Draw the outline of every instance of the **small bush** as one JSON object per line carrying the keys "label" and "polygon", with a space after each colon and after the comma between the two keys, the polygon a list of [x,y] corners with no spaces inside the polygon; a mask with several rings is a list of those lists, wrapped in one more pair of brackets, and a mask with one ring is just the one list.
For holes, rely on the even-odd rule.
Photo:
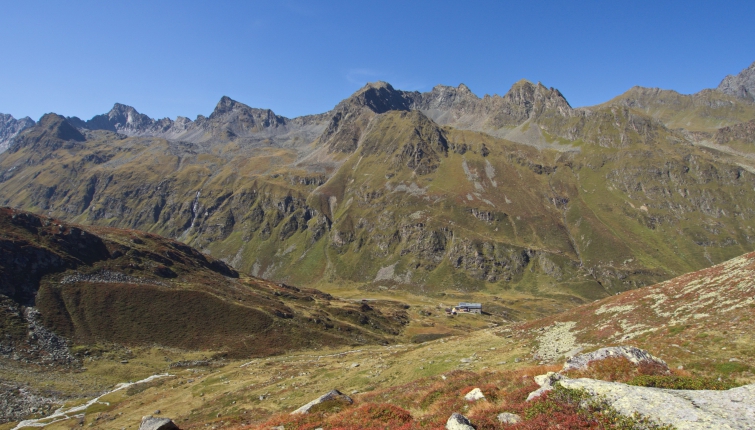
{"label": "small bush", "polygon": [[316,414],[321,413],[326,414],[339,412],[345,409],[351,405],[351,404],[341,398],[336,398],[336,399],[325,401],[315,405],[310,408],[309,413],[312,414]]}
{"label": "small bush", "polygon": [[737,386],[733,382],[726,380],[719,381],[718,379],[691,376],[649,375],[640,375],[627,382],[630,385],[671,389],[690,390],[726,390]]}
{"label": "small bush", "polygon": [[715,365],[715,369],[719,372],[725,375],[729,375],[733,373],[738,373],[746,371],[750,369],[748,365],[738,362],[726,362],[724,363],[719,363]]}
{"label": "small bush", "polygon": [[354,409],[341,413],[329,420],[329,423],[335,428],[396,428],[412,422],[413,418],[409,412],[403,409],[393,405],[384,403],[378,404],[366,404]]}

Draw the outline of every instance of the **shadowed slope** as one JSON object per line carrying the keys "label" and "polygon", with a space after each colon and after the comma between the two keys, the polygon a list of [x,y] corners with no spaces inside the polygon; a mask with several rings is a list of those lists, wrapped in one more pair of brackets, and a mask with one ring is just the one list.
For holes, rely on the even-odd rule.
{"label": "shadowed slope", "polygon": [[31,322],[25,307],[33,305],[41,312],[39,322],[57,334],[80,344],[111,342],[127,345],[160,345],[196,350],[222,351],[234,356],[267,355],[305,347],[359,343],[386,343],[407,322],[400,305],[360,306],[341,301],[315,290],[305,290],[252,278],[238,278],[238,273],[220,261],[207,256],[181,243],[139,231],[69,225],[60,221],[5,208],[0,210],[0,293],[4,299],[6,322],[2,325],[6,343],[16,344],[16,355],[26,350],[25,330],[18,332],[15,327]]}

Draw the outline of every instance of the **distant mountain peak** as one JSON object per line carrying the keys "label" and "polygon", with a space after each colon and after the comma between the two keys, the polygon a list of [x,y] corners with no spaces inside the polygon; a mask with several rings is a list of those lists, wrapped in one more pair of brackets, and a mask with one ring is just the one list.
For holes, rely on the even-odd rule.
{"label": "distant mountain peak", "polygon": [[229,97],[224,95],[221,98],[217,104],[213,112],[210,116],[210,118],[216,117],[227,113],[232,111],[238,108],[249,108],[248,106],[238,102],[234,100]]}
{"label": "distant mountain peak", "polygon": [[718,91],[743,99],[751,101],[755,101],[755,61],[749,66],[736,75],[729,75],[724,78],[717,88]]}
{"label": "distant mountain peak", "polygon": [[12,139],[24,130],[35,125],[35,121],[28,117],[29,116],[19,119],[15,119],[11,114],[0,114],[0,152],[7,150]]}
{"label": "distant mountain peak", "polygon": [[82,142],[86,140],[85,136],[64,117],[53,113],[47,113],[41,117],[39,121],[33,126],[26,129],[21,133],[12,141],[8,150],[11,152],[17,151],[23,147],[34,147],[36,152],[45,153],[50,152],[65,146],[70,146],[72,142]]}
{"label": "distant mountain peak", "polygon": [[361,106],[365,107],[376,113],[383,113],[392,110],[409,110],[411,102],[405,95],[404,91],[396,90],[393,86],[386,82],[382,81],[378,81],[367,84],[346,100],[346,104]]}
{"label": "distant mountain peak", "polygon": [[370,82],[365,85],[362,89],[363,90],[371,88],[378,89],[385,88],[389,90],[395,90],[390,83],[383,81],[377,81],[373,82]]}

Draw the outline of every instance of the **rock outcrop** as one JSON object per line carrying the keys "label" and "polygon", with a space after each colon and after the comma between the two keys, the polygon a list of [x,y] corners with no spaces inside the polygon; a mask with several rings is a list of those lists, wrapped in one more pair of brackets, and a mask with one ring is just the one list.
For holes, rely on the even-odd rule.
{"label": "rock outcrop", "polygon": [[751,101],[755,101],[755,61],[749,67],[743,70],[738,75],[730,75],[724,78],[718,87],[718,91],[744,99]]}
{"label": "rock outcrop", "polygon": [[590,363],[611,358],[623,358],[635,365],[642,363],[652,363],[668,370],[666,362],[659,358],[655,357],[647,351],[631,346],[618,346],[612,347],[601,348],[593,352],[577,355],[568,359],[562,368],[561,372],[586,369]]}
{"label": "rock outcrop", "polygon": [[467,401],[473,402],[481,399],[485,399],[485,397],[483,393],[480,389],[481,388],[475,388],[472,390],[463,397]]}
{"label": "rock outcrop", "polygon": [[143,417],[140,425],[139,430],[179,430],[179,428],[171,419],[167,418],[161,418],[150,416]]}
{"label": "rock outcrop", "polygon": [[310,410],[317,405],[319,405],[328,402],[332,402],[348,404],[352,404],[353,400],[348,396],[335,389],[302,406],[291,413],[292,414],[304,414],[309,413]]}
{"label": "rock outcrop", "polygon": [[557,383],[568,389],[585,390],[598,399],[605,402],[618,412],[626,416],[641,415],[659,423],[672,426],[678,429],[751,429],[755,418],[755,384],[748,385],[723,391],[705,390],[675,390],[632,386],[620,383],[581,378],[571,379],[566,378]]}
{"label": "rock outcrop", "polygon": [[540,388],[528,395],[527,401],[532,401],[559,386],[567,389],[584,390],[592,396],[595,402],[606,405],[623,415],[630,417],[638,415],[649,419],[654,422],[680,429],[707,429],[711,428],[748,429],[755,416],[755,384],[722,391],[704,390],[677,390],[635,386],[587,378],[571,378],[564,376],[566,372],[586,369],[591,363],[612,358],[622,358],[636,365],[649,364],[668,369],[665,362],[643,350],[633,347],[622,346],[603,348],[590,353],[577,355],[568,360],[560,372],[550,372],[533,378]]}
{"label": "rock outcrop", "polygon": [[15,119],[12,115],[6,114],[0,114],[0,152],[7,150],[12,139],[22,131],[25,129],[35,125],[35,121],[28,117],[26,117],[19,119]]}
{"label": "rock outcrop", "polygon": [[464,416],[458,413],[453,413],[447,421],[445,428],[448,430],[473,430],[475,429],[469,420]]}

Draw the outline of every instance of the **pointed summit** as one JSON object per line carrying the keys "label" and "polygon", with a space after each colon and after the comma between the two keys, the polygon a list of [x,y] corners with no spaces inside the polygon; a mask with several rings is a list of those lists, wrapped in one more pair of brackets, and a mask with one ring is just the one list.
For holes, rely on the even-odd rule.
{"label": "pointed summit", "polygon": [[404,92],[394,89],[389,83],[382,81],[367,84],[339,105],[345,103],[361,107],[365,107],[378,114],[393,110],[410,110],[411,101],[406,96]]}
{"label": "pointed summit", "polygon": [[464,84],[465,83],[460,83],[457,88],[458,91],[462,93],[471,94],[473,94],[469,87]]}
{"label": "pointed summit", "polygon": [[62,147],[70,145],[74,142],[81,142],[86,140],[85,136],[67,121],[65,117],[52,113],[48,113],[43,116],[36,125],[25,130],[18,135],[11,144],[8,150],[10,152],[15,152],[24,147],[31,147],[41,153],[45,153],[50,152]]}
{"label": "pointed summit", "polygon": [[510,90],[502,97],[506,100],[520,106],[532,106],[536,104],[541,104],[545,107],[557,107],[571,109],[570,105],[563,95],[557,89],[545,87],[540,81],[536,85],[526,79],[522,79],[511,86]]}
{"label": "pointed summit", "polygon": [[155,120],[146,115],[140,113],[133,107],[119,103],[115,103],[112,109],[106,114],[97,115],[85,123],[85,127],[91,130],[105,130],[130,134],[138,133],[154,125]]}
{"label": "pointed summit", "polygon": [[24,130],[35,125],[35,122],[30,118],[28,116],[17,120],[12,115],[6,114],[0,114],[0,152],[7,150],[11,140],[12,139]]}
{"label": "pointed summit", "polygon": [[729,95],[751,101],[755,101],[755,61],[749,67],[743,70],[737,75],[727,75],[718,86],[717,90]]}
{"label": "pointed summit", "polygon": [[230,112],[237,108],[244,109],[242,108],[250,109],[250,107],[234,100],[229,97],[224,95],[217,104],[213,112],[210,117],[222,115],[226,113]]}

